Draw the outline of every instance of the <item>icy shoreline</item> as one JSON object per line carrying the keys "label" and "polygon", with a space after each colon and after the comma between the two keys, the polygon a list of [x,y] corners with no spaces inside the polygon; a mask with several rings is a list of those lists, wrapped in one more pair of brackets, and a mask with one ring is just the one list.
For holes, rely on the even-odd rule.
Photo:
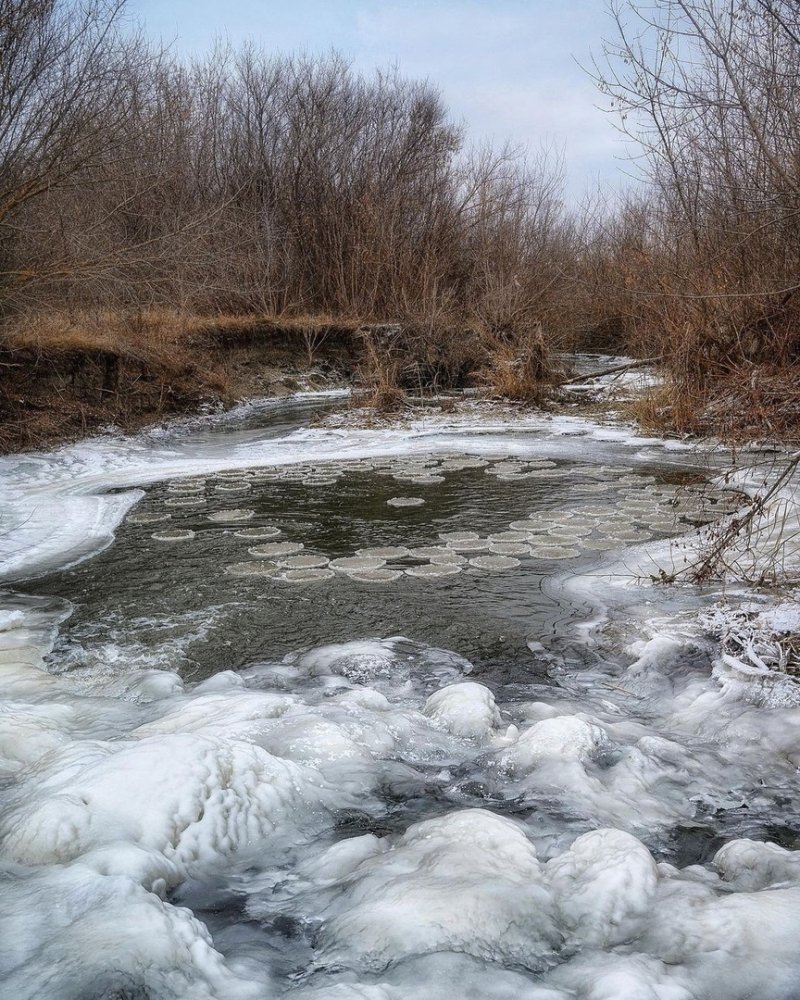
{"label": "icy shoreline", "polygon": [[[445,452],[455,449],[471,456],[499,450],[511,456],[578,456],[590,441],[599,456],[619,457],[618,447],[626,450],[626,460],[644,462],[665,451],[682,457],[696,451],[689,443],[637,436],[634,428],[569,416],[550,416],[476,404],[455,415],[439,414],[388,426],[377,431],[361,427],[300,428],[279,439],[259,439],[251,433],[239,433],[218,442],[209,436],[198,443],[194,438],[201,431],[231,424],[254,411],[284,409],[300,403],[342,396],[338,393],[305,393],[288,400],[254,401],[224,415],[179,422],[172,432],[165,428],[128,437],[93,437],[51,452],[0,457],[0,515],[5,541],[0,552],[0,583],[26,579],[72,565],[112,544],[114,530],[143,494],[134,488],[164,480],[240,469],[365,458],[409,455],[418,451]],[[535,442],[514,434],[540,434]],[[131,492],[109,494],[110,489]]]}

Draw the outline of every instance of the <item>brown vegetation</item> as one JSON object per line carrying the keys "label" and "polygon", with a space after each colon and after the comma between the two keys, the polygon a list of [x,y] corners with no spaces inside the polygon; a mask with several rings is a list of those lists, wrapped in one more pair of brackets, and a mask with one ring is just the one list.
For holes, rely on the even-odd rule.
{"label": "brown vegetation", "polygon": [[[43,384],[85,412],[163,412],[233,395],[241,353],[287,345],[310,366],[347,341],[348,364],[375,405],[396,408],[406,393],[479,385],[496,395],[540,403],[553,379],[552,349],[585,344],[664,360],[666,383],[636,414],[651,425],[692,433],[721,432],[734,436],[797,435],[800,418],[795,379],[800,353],[800,15],[790,0],[659,0],[646,9],[630,1],[613,6],[616,34],[596,75],[644,165],[644,185],[609,206],[600,197],[568,212],[561,201],[561,159],[550,150],[530,158],[511,150],[469,149],[432,86],[407,80],[395,72],[358,76],[342,58],[272,57],[251,46],[235,52],[224,46],[189,64],[153,46],[124,21],[123,0],[0,0],[0,405],[5,423],[0,445],[35,444],[44,435],[23,433],[25,411],[47,406]],[[98,422],[82,415],[70,427]]]}
{"label": "brown vegetation", "polygon": [[[119,312],[31,314],[23,327],[11,326],[6,332],[0,352],[0,450],[29,449],[79,436],[109,423],[128,430],[171,414],[195,412],[202,404],[227,405],[246,396],[286,393],[302,384],[328,385],[333,380],[351,379],[361,350],[357,323],[333,323],[329,317],[296,317],[290,320],[255,315],[191,317],[169,310],[151,309],[127,316]],[[319,342],[311,360],[307,357],[307,342],[309,335]]]}
{"label": "brown vegetation", "polygon": [[[549,336],[564,332],[568,310],[566,273],[575,233],[560,204],[561,169],[557,158],[544,153],[530,161],[508,150],[469,150],[433,87],[404,79],[395,72],[358,76],[342,58],[272,57],[251,46],[238,51],[223,47],[188,65],[151,45],[124,22],[123,0],[0,0],[0,334],[8,350],[57,344],[159,366],[177,364],[198,322],[218,327],[220,355],[235,343],[236,330],[262,330],[265,315],[283,330],[297,330],[311,364],[333,329],[366,323],[401,327],[399,358],[378,358],[379,340],[373,343],[361,369],[382,405],[402,388],[459,386],[492,364],[493,347],[504,359],[508,343],[544,323]],[[0,368],[0,399],[20,396],[17,370]],[[304,323],[308,315],[331,317],[330,324]]]}
{"label": "brown vegetation", "polygon": [[647,7],[629,1],[613,6],[617,38],[607,47],[605,64],[597,69],[598,82],[619,114],[622,129],[637,145],[647,187],[595,224],[590,255],[593,265],[588,275],[594,301],[609,328],[634,352],[664,357],[668,372],[667,386],[641,408],[649,422],[683,431],[751,437],[800,435],[800,408],[797,389],[800,337],[800,7],[789,0],[658,0]]}

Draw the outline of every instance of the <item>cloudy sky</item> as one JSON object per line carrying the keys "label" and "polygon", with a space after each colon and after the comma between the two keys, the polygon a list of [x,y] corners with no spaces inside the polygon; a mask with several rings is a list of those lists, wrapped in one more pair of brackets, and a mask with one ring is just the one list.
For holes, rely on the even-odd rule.
{"label": "cloudy sky", "polygon": [[547,142],[565,149],[569,192],[574,198],[600,181],[613,187],[621,184],[625,150],[605,113],[597,107],[601,99],[580,65],[589,65],[592,53],[601,54],[602,38],[611,32],[603,0],[391,0],[382,3],[350,0],[131,0],[130,8],[152,34],[174,44],[179,52],[200,53],[222,35],[234,44],[249,39],[271,52],[326,52],[335,47],[362,70],[397,64],[405,75],[428,79],[439,87],[455,119],[465,122],[471,136],[501,143],[507,140],[533,148]]}

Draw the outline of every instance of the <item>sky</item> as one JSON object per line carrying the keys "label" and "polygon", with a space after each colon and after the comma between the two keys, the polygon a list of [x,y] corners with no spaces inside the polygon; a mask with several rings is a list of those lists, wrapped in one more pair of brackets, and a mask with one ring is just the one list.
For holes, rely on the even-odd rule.
{"label": "sky", "polygon": [[142,22],[149,34],[171,44],[178,53],[199,54],[210,48],[216,38],[226,38],[234,45],[248,40],[273,53],[340,51],[363,71],[397,65],[404,75],[428,80],[439,88],[455,120],[463,123],[470,138],[501,144],[507,141],[534,151],[544,144],[564,150],[568,200],[575,200],[599,184],[618,189],[625,181],[625,148],[607,113],[601,109],[602,99],[582,66],[589,66],[593,55],[601,56],[602,40],[612,32],[603,0],[391,0],[382,3],[354,0],[129,0],[129,11]]}

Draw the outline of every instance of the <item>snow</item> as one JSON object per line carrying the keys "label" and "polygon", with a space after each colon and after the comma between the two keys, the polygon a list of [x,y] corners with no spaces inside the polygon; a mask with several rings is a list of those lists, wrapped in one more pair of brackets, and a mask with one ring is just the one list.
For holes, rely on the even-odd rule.
{"label": "snow", "polygon": [[502,720],[492,692],[483,685],[472,682],[463,682],[442,688],[428,698],[422,712],[435,723],[456,736],[478,739],[487,738],[502,725]]}

